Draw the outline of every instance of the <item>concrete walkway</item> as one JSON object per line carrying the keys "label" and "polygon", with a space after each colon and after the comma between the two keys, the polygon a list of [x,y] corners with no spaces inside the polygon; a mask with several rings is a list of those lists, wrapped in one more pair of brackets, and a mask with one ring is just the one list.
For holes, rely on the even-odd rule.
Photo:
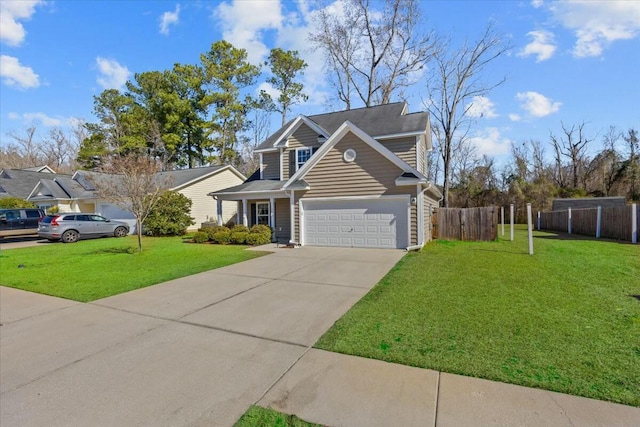
{"label": "concrete walkway", "polygon": [[640,409],[607,403],[326,352],[309,348],[322,334],[392,268],[404,254],[400,251],[316,248],[286,249],[271,247],[275,254],[86,304],[0,287],[0,426],[60,426],[185,425],[230,426],[255,402],[331,426],[420,425],[639,425]]}

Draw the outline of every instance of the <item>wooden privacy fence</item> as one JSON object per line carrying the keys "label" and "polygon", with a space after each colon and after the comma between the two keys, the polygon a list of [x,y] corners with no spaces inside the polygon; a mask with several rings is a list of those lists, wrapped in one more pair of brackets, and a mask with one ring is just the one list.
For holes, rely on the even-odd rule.
{"label": "wooden privacy fence", "polygon": [[560,211],[538,212],[538,229],[564,232],[625,241],[638,242],[638,230],[640,230],[640,205],[634,204],[625,206],[587,209],[571,209]]}
{"label": "wooden privacy fence", "polygon": [[493,207],[473,208],[438,208],[434,211],[433,222],[433,239],[439,239],[464,240],[475,241],[497,240],[498,208],[494,206]]}

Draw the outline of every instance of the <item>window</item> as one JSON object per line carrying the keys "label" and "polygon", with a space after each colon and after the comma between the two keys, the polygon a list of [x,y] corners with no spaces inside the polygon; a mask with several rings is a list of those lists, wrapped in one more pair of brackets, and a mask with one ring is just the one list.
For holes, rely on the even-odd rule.
{"label": "window", "polygon": [[37,210],[25,210],[27,218],[40,218],[41,216],[40,212]]}
{"label": "window", "polygon": [[313,149],[309,147],[310,148],[300,148],[296,149],[296,160],[297,158],[296,166],[296,170],[300,169],[309,159],[313,153]]}
{"label": "window", "polygon": [[264,202],[262,203],[256,203],[256,224],[267,225],[268,227],[269,223],[269,203]]}
{"label": "window", "polygon": [[91,215],[90,218],[91,221],[100,222],[106,222],[106,218],[103,217],[98,215]]}

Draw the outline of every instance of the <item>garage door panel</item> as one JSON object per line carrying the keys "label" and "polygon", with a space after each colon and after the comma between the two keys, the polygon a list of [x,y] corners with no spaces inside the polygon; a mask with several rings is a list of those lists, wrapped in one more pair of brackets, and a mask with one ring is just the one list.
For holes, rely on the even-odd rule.
{"label": "garage door panel", "polygon": [[305,244],[327,246],[368,247],[403,248],[408,246],[408,234],[407,201],[400,199],[359,199],[360,200],[320,201],[303,201]]}

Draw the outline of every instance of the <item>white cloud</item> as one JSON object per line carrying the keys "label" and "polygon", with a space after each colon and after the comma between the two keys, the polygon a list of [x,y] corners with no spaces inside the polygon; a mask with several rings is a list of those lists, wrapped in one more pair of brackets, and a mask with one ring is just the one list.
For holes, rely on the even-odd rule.
{"label": "white cloud", "polygon": [[511,121],[516,122],[520,121],[521,119],[521,118],[518,114],[512,113],[508,116]]}
{"label": "white cloud", "polygon": [[121,89],[127,81],[131,73],[130,72],[127,67],[120,64],[115,59],[108,59],[101,57],[96,57],[96,63],[98,67],[99,75],[97,78],[97,82],[105,89]]}
{"label": "white cloud", "polygon": [[5,55],[1,55],[0,58],[0,75],[2,78],[4,85],[17,87],[21,89],[35,88],[40,85],[39,76],[30,67],[22,65],[17,58]]}
{"label": "white cloud", "polygon": [[543,117],[551,114],[557,112],[562,104],[559,102],[555,102],[541,94],[530,90],[529,92],[517,93],[516,97],[521,103],[521,108],[528,112],[528,114],[534,117]]}
{"label": "white cloud", "polygon": [[543,0],[532,0],[531,3],[531,4],[534,8],[538,8],[542,6],[543,6],[544,3]]}
{"label": "white cloud", "polygon": [[160,33],[165,35],[169,35],[169,27],[178,23],[179,21],[180,6],[178,3],[174,12],[167,11],[163,13],[160,19]]}
{"label": "white cloud", "polygon": [[39,0],[22,0],[18,1],[2,0],[0,3],[0,40],[10,46],[18,46],[24,41],[26,34],[23,25],[18,21],[27,20],[32,16],[35,11],[35,7],[43,2]]}
{"label": "white cloud", "polygon": [[263,33],[267,30],[276,30],[281,28],[283,19],[280,0],[273,1],[251,0],[235,0],[230,3],[223,2],[217,8],[214,18],[219,19],[222,29],[223,38],[238,48],[243,48],[247,50],[249,62],[256,64],[262,62],[267,57],[269,50],[263,41]]}
{"label": "white cloud", "polygon": [[477,153],[479,155],[497,156],[507,154],[510,152],[511,146],[511,141],[507,138],[501,137],[499,130],[494,127],[489,127],[479,131],[475,136],[469,138],[469,142],[476,147]]}
{"label": "white cloud", "polygon": [[523,57],[527,57],[531,55],[537,55],[536,62],[540,62],[551,58],[557,48],[554,42],[554,34],[548,31],[540,30],[538,31],[532,31],[526,34],[531,37],[532,41],[521,50],[518,52],[518,56]]}
{"label": "white cloud", "polygon": [[467,116],[474,118],[479,118],[483,117],[488,118],[493,118],[498,117],[494,110],[494,104],[488,97],[480,96],[474,96],[472,102],[467,111]]}
{"label": "white cloud", "polygon": [[44,113],[40,112],[19,114],[11,111],[8,115],[9,119],[14,120],[21,120],[26,123],[38,123],[45,127],[49,127],[60,126],[66,123],[69,119],[51,117]]}
{"label": "white cloud", "polygon": [[640,34],[640,2],[631,0],[620,0],[600,1],[578,0],[577,1],[555,2],[550,5],[549,9],[553,15],[564,27],[574,31],[577,39],[573,52],[575,57],[585,57],[600,56],[605,48],[617,40],[627,40],[635,38]]}

